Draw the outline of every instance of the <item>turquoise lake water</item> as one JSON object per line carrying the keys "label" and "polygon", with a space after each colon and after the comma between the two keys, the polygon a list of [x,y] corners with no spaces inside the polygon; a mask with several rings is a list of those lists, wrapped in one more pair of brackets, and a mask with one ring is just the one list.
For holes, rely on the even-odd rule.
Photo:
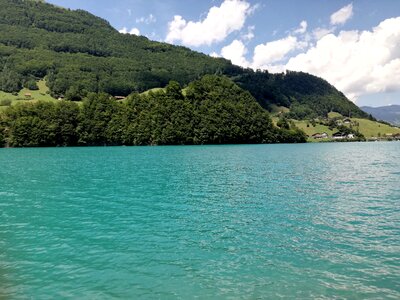
{"label": "turquoise lake water", "polygon": [[42,149],[0,149],[0,299],[59,299],[68,298],[91,299],[119,298],[182,299],[254,299],[297,298],[400,299],[400,143],[362,143],[286,145],[263,145],[168,147],[54,148]]}

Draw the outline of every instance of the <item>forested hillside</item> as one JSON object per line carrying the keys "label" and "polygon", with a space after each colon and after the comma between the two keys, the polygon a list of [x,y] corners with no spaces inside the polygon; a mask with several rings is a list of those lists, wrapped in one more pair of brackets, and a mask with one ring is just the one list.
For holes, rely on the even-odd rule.
{"label": "forested hillside", "polygon": [[0,90],[12,93],[18,92],[24,86],[34,90],[36,80],[45,78],[51,94],[55,98],[62,96],[69,100],[81,100],[91,93],[106,93],[116,96],[126,96],[134,92],[142,92],[155,87],[165,87],[171,79],[184,86],[206,74],[216,74],[228,76],[243,88],[249,91],[264,108],[269,109],[272,104],[291,108],[290,118],[310,118],[320,115],[325,115],[330,111],[336,111],[344,115],[366,117],[368,116],[326,81],[306,73],[289,72],[285,74],[273,74],[241,68],[222,58],[213,58],[186,48],[152,41],[144,37],[122,34],[118,32],[106,21],[81,10],[74,11],[61,8],[38,1],[24,0],[0,0]]}
{"label": "forested hillside", "polygon": [[2,91],[17,91],[32,77],[41,78],[47,75],[47,81],[54,96],[65,95],[73,99],[82,98],[89,92],[105,92],[114,95],[127,95],[136,91],[140,92],[155,87],[163,87],[172,79],[184,84],[189,82],[204,74],[213,73],[228,66],[230,62],[220,59],[213,59],[203,54],[197,53],[185,48],[156,42],[151,42],[147,38],[120,34],[105,21],[83,11],[73,11],[38,2],[17,0],[0,0],[0,62]]}
{"label": "forested hillside", "polygon": [[255,100],[249,92],[243,90],[226,77],[207,75],[200,80],[190,83],[183,95],[180,84],[172,81],[165,89],[145,94],[133,94],[124,102],[118,102],[107,94],[90,93],[81,106],[75,102],[67,101],[27,103],[9,107],[0,117],[0,146],[20,147],[94,145],[177,145],[181,144],[190,145],[205,144],[276,143],[280,142],[295,143],[306,142],[307,136],[297,128],[285,126],[281,128],[274,126],[269,115]]}
{"label": "forested hillside", "polygon": [[351,116],[365,118],[369,116],[362,111],[352,102],[347,99],[344,95],[326,81],[318,77],[302,72],[287,71],[286,73],[276,74],[271,74],[266,71],[263,72],[247,69],[232,75],[236,83],[252,93],[252,94],[266,110],[273,104],[290,108],[290,112],[287,117],[297,119],[311,119],[320,116],[327,116],[329,112],[334,111],[346,116]]}

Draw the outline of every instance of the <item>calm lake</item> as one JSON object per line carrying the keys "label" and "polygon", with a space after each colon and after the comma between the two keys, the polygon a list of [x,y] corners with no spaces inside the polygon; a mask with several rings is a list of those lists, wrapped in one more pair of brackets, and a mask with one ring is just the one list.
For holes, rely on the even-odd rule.
{"label": "calm lake", "polygon": [[291,145],[263,145],[163,147],[57,148],[35,149],[0,149],[0,298],[22,298],[45,299],[76,298],[98,299],[111,298],[201,298],[261,299],[280,298],[375,298],[400,299],[400,142],[388,143],[342,143]]}

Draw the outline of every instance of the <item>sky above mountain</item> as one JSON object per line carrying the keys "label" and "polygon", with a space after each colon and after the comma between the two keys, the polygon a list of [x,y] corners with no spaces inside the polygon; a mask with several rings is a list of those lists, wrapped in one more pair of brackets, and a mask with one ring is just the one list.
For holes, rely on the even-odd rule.
{"label": "sky above mountain", "polygon": [[120,32],[128,34],[144,35],[151,39],[184,46],[214,56],[220,56],[231,60],[235,64],[256,69],[267,69],[271,72],[281,72],[287,69],[307,72],[325,78],[358,105],[381,106],[391,104],[400,104],[400,0],[355,0],[351,2],[347,0],[187,0],[117,0],[113,1],[101,0],[50,0],[46,2],[73,9],[84,9],[107,20]]}

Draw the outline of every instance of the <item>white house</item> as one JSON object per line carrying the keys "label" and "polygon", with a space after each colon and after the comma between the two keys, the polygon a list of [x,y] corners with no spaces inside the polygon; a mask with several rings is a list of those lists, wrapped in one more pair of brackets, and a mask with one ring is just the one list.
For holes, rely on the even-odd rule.
{"label": "white house", "polygon": [[355,135],[353,134],[348,134],[347,137],[349,139],[354,139],[355,137]]}

